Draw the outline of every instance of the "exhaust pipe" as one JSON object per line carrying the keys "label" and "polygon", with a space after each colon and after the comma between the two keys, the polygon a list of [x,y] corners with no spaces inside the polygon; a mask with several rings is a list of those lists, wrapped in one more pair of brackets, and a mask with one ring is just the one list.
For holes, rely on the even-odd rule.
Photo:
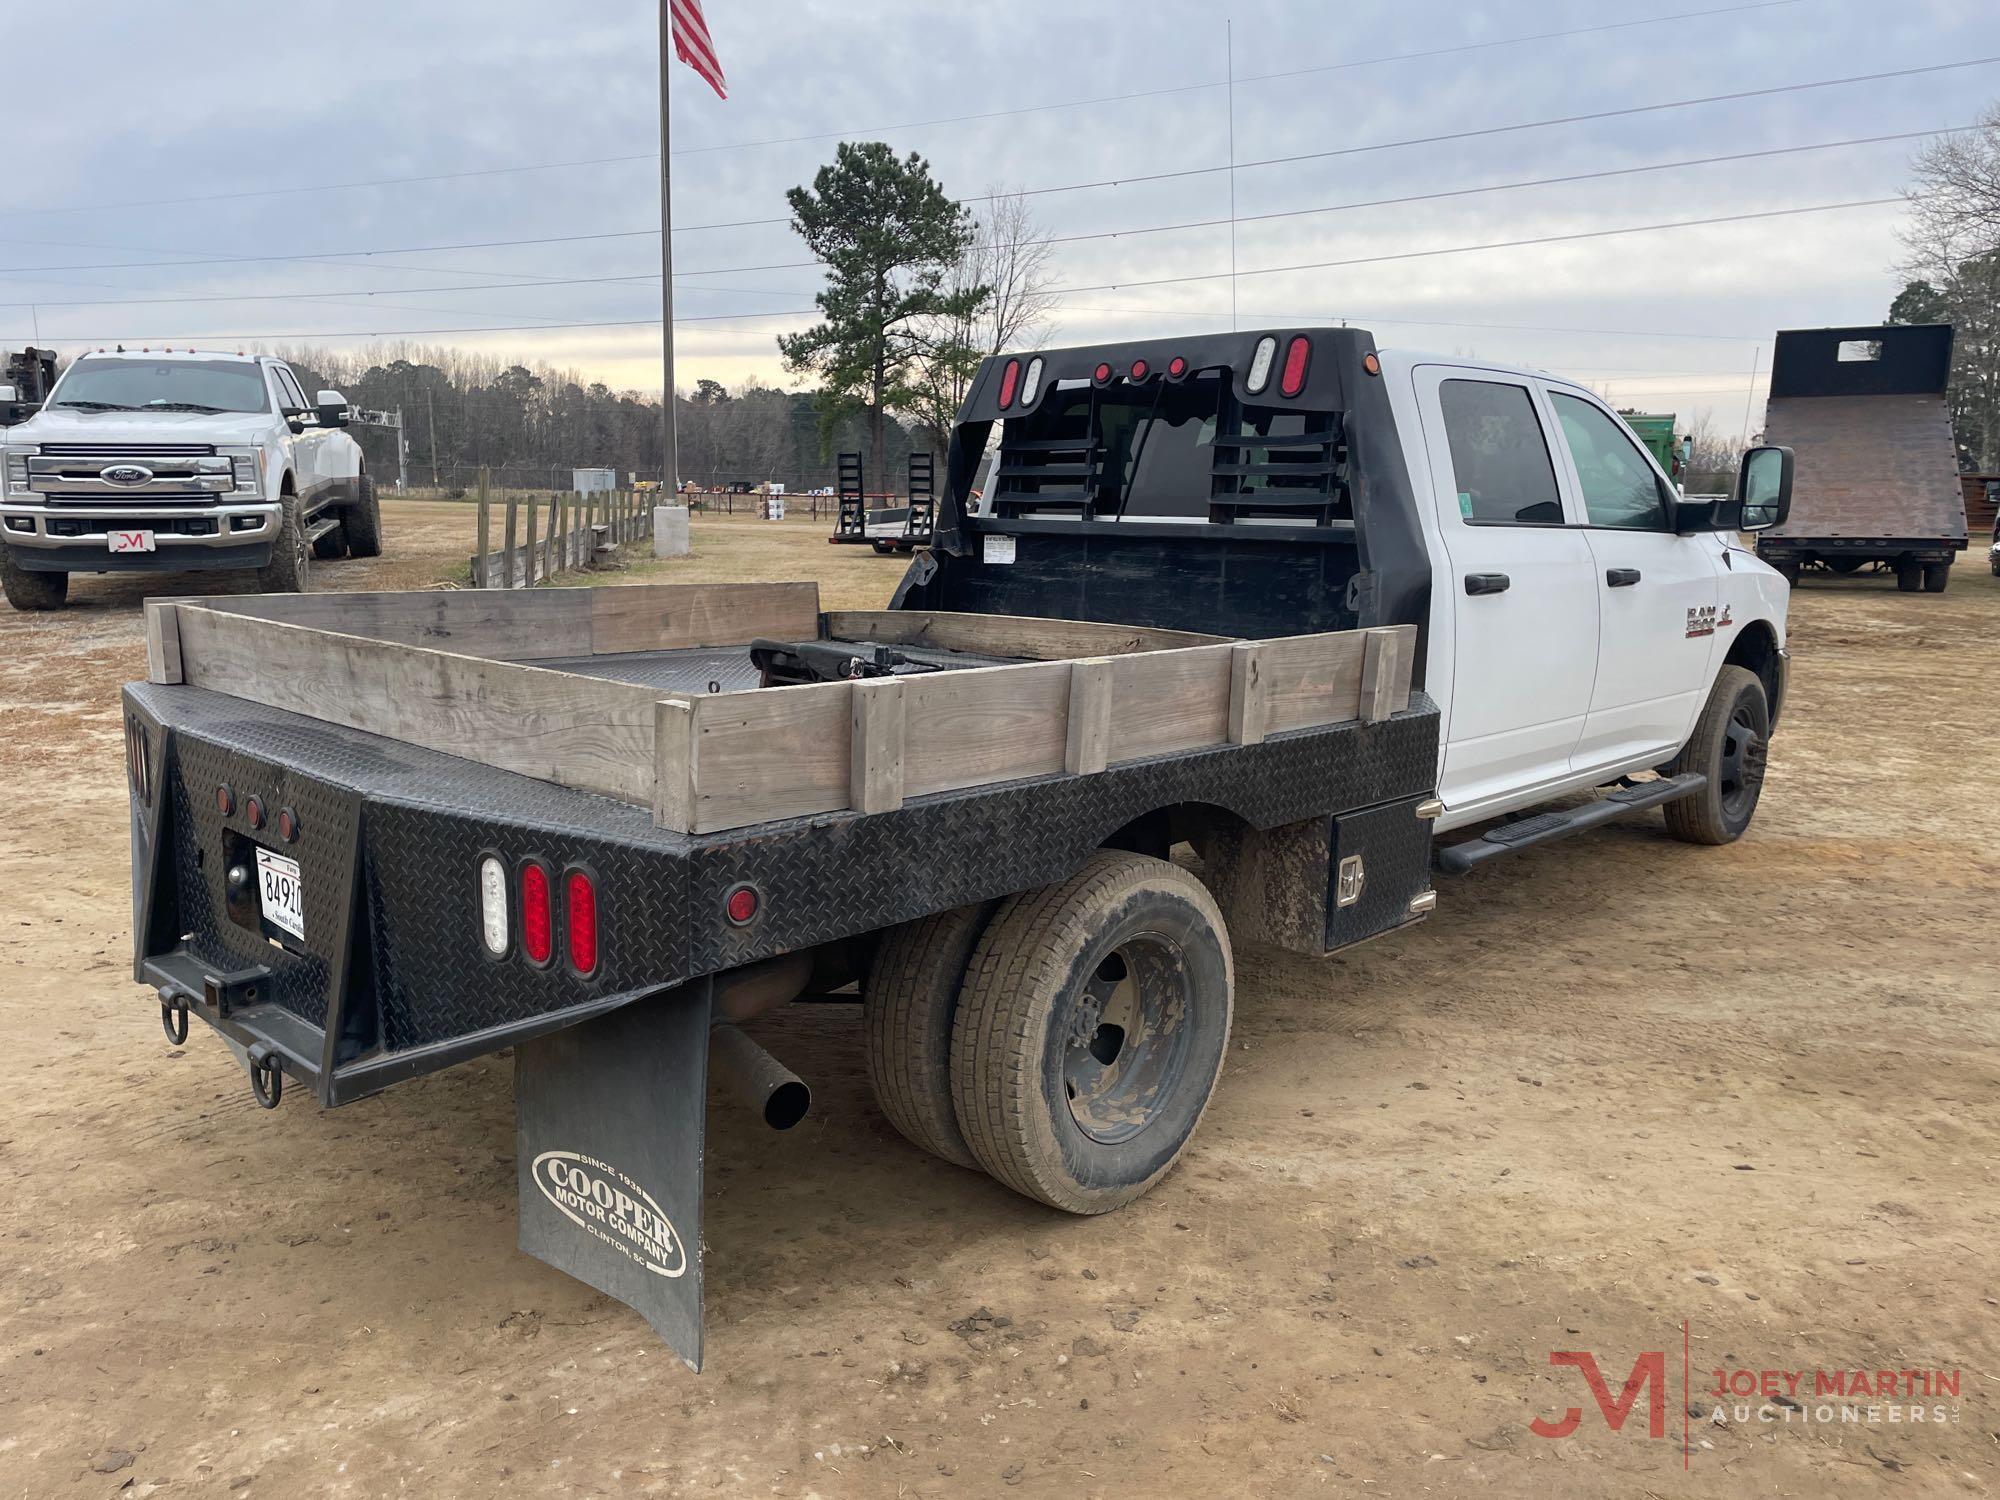
{"label": "exhaust pipe", "polygon": [[711,1063],[744,1102],[757,1111],[770,1128],[781,1131],[790,1129],[804,1119],[812,1100],[809,1086],[735,1025],[722,1021],[711,1026]]}

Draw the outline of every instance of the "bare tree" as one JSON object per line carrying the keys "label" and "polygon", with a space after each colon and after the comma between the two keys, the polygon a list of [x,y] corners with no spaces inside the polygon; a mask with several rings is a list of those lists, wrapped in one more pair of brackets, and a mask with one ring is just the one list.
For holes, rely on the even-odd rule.
{"label": "bare tree", "polygon": [[909,414],[940,454],[947,445],[952,425],[981,359],[1007,350],[1022,351],[1043,347],[1051,331],[1057,298],[1052,291],[1051,246],[1022,192],[994,188],[976,226],[976,236],[955,265],[946,286],[957,294],[984,288],[987,294],[967,316],[930,320],[924,331],[918,378],[912,382],[918,397]]}

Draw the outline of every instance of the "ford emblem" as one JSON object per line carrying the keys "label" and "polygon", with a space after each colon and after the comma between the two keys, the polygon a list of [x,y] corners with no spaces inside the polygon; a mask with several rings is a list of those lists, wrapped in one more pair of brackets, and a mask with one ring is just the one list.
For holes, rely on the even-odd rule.
{"label": "ford emblem", "polygon": [[100,478],[107,483],[123,486],[133,486],[142,485],[152,480],[154,475],[152,470],[140,464],[125,463],[106,466],[100,470]]}

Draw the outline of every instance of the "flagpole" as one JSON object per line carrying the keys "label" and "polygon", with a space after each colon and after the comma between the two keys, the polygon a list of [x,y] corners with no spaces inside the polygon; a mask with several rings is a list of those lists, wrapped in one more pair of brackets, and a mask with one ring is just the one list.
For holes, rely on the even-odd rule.
{"label": "flagpole", "polygon": [[659,0],[659,32],[660,208],[662,267],[662,293],[661,297],[663,394],[662,402],[663,494],[676,495],[678,478],[675,394],[672,273],[669,79],[673,63],[670,0]]}

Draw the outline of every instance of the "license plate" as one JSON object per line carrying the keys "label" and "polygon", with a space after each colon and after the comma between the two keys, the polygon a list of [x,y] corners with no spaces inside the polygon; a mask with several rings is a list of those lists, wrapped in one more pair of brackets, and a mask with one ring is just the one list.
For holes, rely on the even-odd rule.
{"label": "license plate", "polygon": [[305,937],[301,869],[298,861],[260,848],[257,853],[260,909],[265,920],[303,941]]}
{"label": "license plate", "polygon": [[151,530],[114,530],[108,532],[108,549],[111,554],[138,553],[151,553],[156,551],[155,533]]}

